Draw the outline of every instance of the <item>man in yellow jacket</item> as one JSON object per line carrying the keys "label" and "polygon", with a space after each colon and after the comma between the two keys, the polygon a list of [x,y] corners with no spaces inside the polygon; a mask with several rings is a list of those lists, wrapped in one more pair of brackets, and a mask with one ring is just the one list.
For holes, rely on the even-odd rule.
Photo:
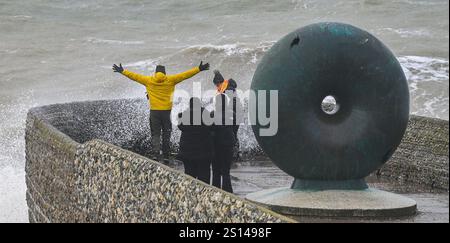
{"label": "man in yellow jacket", "polygon": [[178,74],[172,75],[167,75],[164,66],[159,65],[156,67],[154,75],[150,76],[141,75],[124,69],[121,64],[117,65],[113,64],[113,71],[120,73],[132,80],[133,80],[145,86],[147,91],[150,107],[150,127],[151,131],[153,152],[157,159],[161,161],[161,130],[162,132],[162,156],[164,163],[168,163],[170,146],[170,140],[172,128],[170,117],[172,106],[172,97],[175,89],[175,85],[183,81],[192,77],[202,71],[209,69],[209,63],[204,64],[201,62],[199,66]]}

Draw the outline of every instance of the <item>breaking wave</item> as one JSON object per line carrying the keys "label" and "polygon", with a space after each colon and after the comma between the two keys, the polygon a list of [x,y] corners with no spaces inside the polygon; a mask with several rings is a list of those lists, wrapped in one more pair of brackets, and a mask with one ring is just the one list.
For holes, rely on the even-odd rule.
{"label": "breaking wave", "polygon": [[217,45],[210,44],[179,47],[179,50],[172,54],[153,59],[142,60],[126,64],[129,67],[135,67],[144,69],[156,66],[159,62],[172,63],[176,63],[183,59],[192,60],[207,60],[213,63],[217,66],[228,61],[232,61],[240,65],[256,65],[261,58],[274,43],[274,41],[262,42],[256,44],[240,43]]}
{"label": "breaking wave", "polygon": [[[194,63],[200,60],[206,60],[212,64],[213,68],[223,70],[238,80],[241,85],[240,87],[244,89],[249,87],[256,66],[263,56],[275,42],[272,41],[268,42],[261,42],[256,44],[240,43],[217,45],[210,44],[181,47],[177,51],[172,54],[153,59],[142,60],[124,65],[144,70],[153,69],[158,63],[165,63],[177,65],[180,63]],[[449,97],[448,93],[449,87],[449,61],[442,58],[437,58],[417,56],[400,56],[398,59],[404,71],[409,83],[411,98],[411,112],[414,114],[439,118],[449,120],[449,115],[448,103]]]}
{"label": "breaking wave", "polygon": [[399,59],[409,83],[411,98],[411,112],[414,114],[433,117],[449,120],[449,61],[441,58],[435,58],[415,56],[404,56],[399,58]]}

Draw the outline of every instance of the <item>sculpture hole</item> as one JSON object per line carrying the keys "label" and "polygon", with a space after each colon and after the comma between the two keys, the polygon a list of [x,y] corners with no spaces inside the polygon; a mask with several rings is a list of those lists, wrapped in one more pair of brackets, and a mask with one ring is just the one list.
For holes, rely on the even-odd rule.
{"label": "sculpture hole", "polygon": [[334,96],[328,95],[330,96],[326,96],[322,101],[321,107],[323,112],[324,112],[329,115],[333,115],[337,113],[339,110],[339,105],[336,100]]}

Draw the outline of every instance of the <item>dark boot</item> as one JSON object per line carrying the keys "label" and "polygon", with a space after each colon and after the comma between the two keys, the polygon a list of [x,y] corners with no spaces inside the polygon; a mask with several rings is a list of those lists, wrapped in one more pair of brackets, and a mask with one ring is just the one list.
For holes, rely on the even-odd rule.
{"label": "dark boot", "polygon": [[228,192],[233,193],[233,191],[231,181],[231,177],[228,173],[228,175],[222,175],[222,188],[223,190]]}
{"label": "dark boot", "polygon": [[210,184],[210,177],[211,171],[210,164],[211,164],[209,159],[204,159],[206,160],[198,161],[197,172],[197,178],[202,181],[208,184]]}

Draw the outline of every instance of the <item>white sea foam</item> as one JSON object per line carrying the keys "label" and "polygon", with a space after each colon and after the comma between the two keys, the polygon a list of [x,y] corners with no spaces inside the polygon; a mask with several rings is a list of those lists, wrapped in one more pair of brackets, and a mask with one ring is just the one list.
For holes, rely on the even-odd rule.
{"label": "white sea foam", "polygon": [[10,17],[13,17],[11,18],[22,19],[31,19],[32,17],[33,16],[25,15],[15,15]]}
{"label": "white sea foam", "polygon": [[382,33],[384,31],[391,32],[395,33],[399,35],[403,38],[416,37],[420,37],[422,36],[427,37],[431,37],[432,35],[428,30],[424,29],[408,29],[398,28],[400,29],[392,28],[383,28],[381,29]]}
{"label": "white sea foam", "polygon": [[122,45],[141,45],[146,43],[143,41],[130,41],[112,40],[104,39],[93,37],[87,37],[85,40],[90,43],[97,44],[103,44]]}
{"label": "white sea foam", "polygon": [[426,1],[410,0],[400,0],[397,2],[405,3],[411,5],[427,6],[444,5],[446,4],[445,1],[437,2],[439,1],[429,1],[431,0]]}
{"label": "white sea foam", "polygon": [[236,43],[219,45],[208,44],[202,45],[195,45],[186,47],[181,50],[180,53],[190,54],[192,53],[205,54],[223,54],[227,56],[240,55],[244,55],[249,54],[253,55],[256,53],[265,53],[276,41],[267,41],[265,42],[260,42],[255,44],[253,43],[239,43],[241,42]]}
{"label": "white sea foam", "polygon": [[0,216],[1,222],[9,222],[24,223],[28,222],[27,208],[25,196],[26,191],[25,176],[25,171],[16,169],[10,166],[0,167],[0,194],[1,198],[0,203]]}
{"label": "white sea foam", "polygon": [[0,162],[0,222],[27,222],[28,218],[25,198],[26,190],[24,164],[25,162],[25,143],[24,139],[25,133],[25,119],[27,110],[36,104],[30,102],[32,95],[29,91],[22,94],[21,103],[4,104],[0,103]]}
{"label": "white sea foam", "polygon": [[19,49],[15,49],[9,50],[11,49],[7,49],[5,50],[0,50],[0,52],[2,52],[6,54],[15,54],[19,52]]}
{"label": "white sea foam", "polygon": [[143,69],[146,68],[157,65],[159,60],[163,59],[161,58],[158,58],[154,59],[148,59],[135,62],[125,64],[124,67],[135,67]]}
{"label": "white sea foam", "polygon": [[417,56],[403,56],[398,58],[399,61],[404,69],[407,76],[408,80],[420,80],[421,82],[434,81],[449,81],[449,61],[444,59],[438,58],[425,57]]}
{"label": "white sea foam", "polygon": [[413,56],[404,56],[398,58],[402,66],[409,83],[411,98],[412,113],[415,114],[441,118],[448,120],[449,86],[449,61],[444,59],[427,57]]}

